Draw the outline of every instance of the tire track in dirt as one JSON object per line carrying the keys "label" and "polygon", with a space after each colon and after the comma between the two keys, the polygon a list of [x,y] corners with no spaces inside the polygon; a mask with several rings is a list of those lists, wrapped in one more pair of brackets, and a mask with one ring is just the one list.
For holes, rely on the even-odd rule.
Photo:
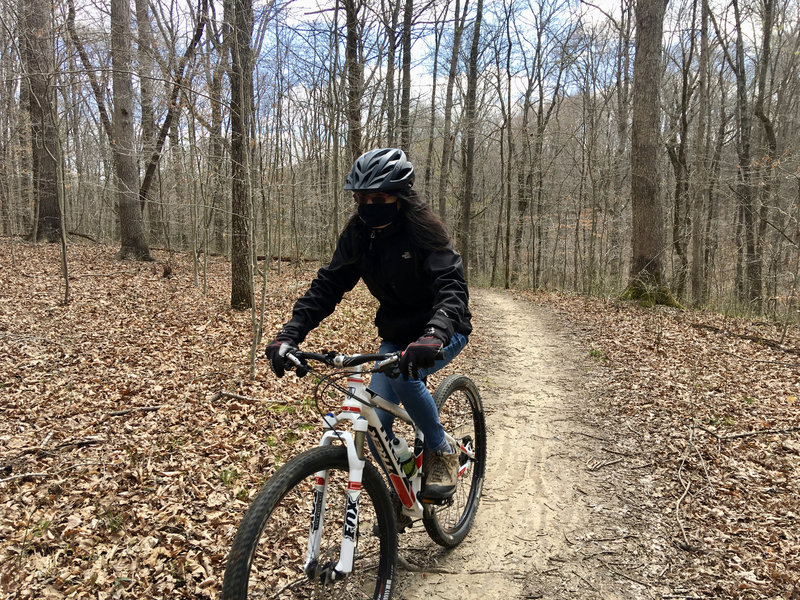
{"label": "tire track in dirt", "polygon": [[639,522],[618,495],[618,475],[612,468],[592,471],[587,465],[610,456],[602,450],[614,444],[608,433],[585,418],[588,351],[556,316],[543,308],[514,298],[506,292],[494,290],[473,290],[471,303],[477,335],[494,355],[505,357],[487,377],[472,374],[481,391],[486,412],[489,439],[486,480],[482,500],[472,532],[460,546],[447,552],[429,541],[420,522],[401,538],[401,556],[419,567],[411,572],[400,568],[398,599],[407,600],[502,598],[592,598],[613,599],[650,597],[642,586],[602,561],[619,559],[631,553],[625,541],[639,536],[630,527]]}

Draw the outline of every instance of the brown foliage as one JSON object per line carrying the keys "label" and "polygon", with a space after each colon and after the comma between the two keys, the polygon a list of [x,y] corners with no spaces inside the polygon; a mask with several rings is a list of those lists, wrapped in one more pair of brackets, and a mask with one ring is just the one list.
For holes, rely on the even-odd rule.
{"label": "brown foliage", "polygon": [[[0,525],[0,596],[24,598],[64,597],[131,598],[217,597],[229,544],[250,498],[279,464],[317,440],[319,417],[307,397],[312,386],[276,380],[260,360],[255,380],[248,378],[251,314],[228,309],[230,266],[220,259],[210,259],[206,295],[194,286],[191,259],[173,256],[171,278],[162,277],[163,265],[119,263],[108,246],[71,246],[71,304],[62,307],[58,248],[15,244],[13,251],[8,240],[0,240]],[[595,402],[608,421],[622,422],[627,436],[617,444],[625,459],[617,465],[642,481],[642,506],[657,512],[674,545],[684,548],[663,575],[674,590],[686,590],[686,597],[787,598],[800,590],[800,467],[800,376],[800,332],[792,327],[782,344],[778,325],[594,299],[551,295],[534,297],[577,323],[589,354],[596,359]],[[336,348],[351,352],[375,347],[374,302],[360,285],[306,342],[310,349]],[[294,271],[285,264],[282,278],[269,271],[265,337],[287,319],[293,300],[305,290],[313,270]],[[474,356],[488,346],[477,331],[467,352]]]}
{"label": "brown foliage", "polygon": [[[210,260],[207,296],[194,286],[191,260],[185,256],[171,259],[172,277],[162,278],[162,265],[115,262],[112,248],[74,245],[69,249],[71,304],[62,307],[58,248],[15,244],[13,254],[8,240],[1,240],[0,253],[0,507],[0,596],[24,598],[62,597],[135,598],[217,597],[229,544],[249,500],[278,464],[318,440],[319,415],[305,397],[311,386],[280,383],[259,360],[256,379],[248,379],[251,314],[228,309],[230,266],[220,259]],[[373,346],[377,338],[372,323],[374,307],[367,291],[359,286],[308,340],[310,349],[325,343],[350,352]],[[265,337],[272,334],[288,317],[292,303],[312,277],[313,271],[296,272],[284,265],[285,277],[269,276]]]}
{"label": "brown foliage", "polygon": [[609,421],[621,421],[629,435],[618,443],[628,456],[627,466],[639,475],[646,502],[660,515],[671,542],[681,550],[679,564],[673,564],[663,575],[673,588],[685,591],[688,597],[745,598],[788,598],[800,593],[800,373],[800,331],[793,325],[782,344],[783,326],[699,312],[685,312],[662,307],[647,309],[632,303],[551,295],[535,299],[558,309],[580,326],[592,357],[597,360],[596,402]]}

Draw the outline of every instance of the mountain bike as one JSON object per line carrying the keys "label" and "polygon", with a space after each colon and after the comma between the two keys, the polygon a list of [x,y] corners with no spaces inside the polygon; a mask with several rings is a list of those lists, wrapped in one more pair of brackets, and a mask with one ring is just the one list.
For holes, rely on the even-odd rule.
{"label": "mountain bike", "polygon": [[[223,600],[282,598],[365,598],[389,600],[395,588],[399,532],[420,519],[432,540],[445,547],[454,547],[464,539],[472,525],[480,501],[486,462],[486,431],[481,397],[474,383],[465,375],[450,375],[442,381],[433,394],[448,441],[459,453],[458,483],[454,496],[446,501],[427,500],[424,495],[426,465],[424,437],[404,409],[379,396],[365,385],[364,372],[384,372],[396,376],[400,354],[355,354],[295,352],[286,356],[300,375],[311,372],[316,376],[315,401],[326,398],[332,388],[342,393],[341,409],[323,415],[323,434],[319,445],[296,456],[279,468],[254,498],[238,529],[228,557],[222,592]],[[413,462],[401,459],[378,418],[377,407],[414,427]],[[379,466],[368,460],[368,439]],[[317,370],[311,363],[320,363],[329,369]],[[363,369],[366,363],[374,363],[374,367]],[[336,382],[346,378],[346,385]]]}

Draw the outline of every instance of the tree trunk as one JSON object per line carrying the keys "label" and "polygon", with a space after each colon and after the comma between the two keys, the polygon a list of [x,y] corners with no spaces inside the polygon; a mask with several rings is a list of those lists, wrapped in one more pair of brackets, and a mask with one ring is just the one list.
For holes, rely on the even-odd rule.
{"label": "tree trunk", "polygon": [[483,0],[478,0],[469,60],[469,68],[467,89],[465,102],[466,136],[466,160],[464,176],[464,194],[457,239],[457,245],[462,257],[465,275],[468,281],[471,262],[471,214],[474,191],[475,144],[477,124],[476,120],[478,61],[483,5]]}
{"label": "tree trunk", "polygon": [[348,141],[351,157],[351,163],[363,153],[362,145],[361,104],[363,89],[363,66],[359,58],[359,28],[358,11],[362,5],[355,0],[344,0],[346,20],[346,39],[345,58],[348,86]]}
{"label": "tree trunk", "polygon": [[[155,149],[156,131],[154,104],[153,81],[154,60],[153,55],[154,47],[149,10],[149,0],[135,0],[135,4],[138,39],[137,49],[141,112],[141,164],[147,164]],[[151,243],[155,243],[161,231],[158,206],[157,202],[153,202],[152,193],[141,199],[146,203],[142,208],[147,217],[148,230]]]}
{"label": "tree trunk", "polygon": [[[438,75],[438,64],[442,38],[444,31],[444,24],[448,11],[448,3],[444,3],[441,17],[437,16],[436,22],[434,25],[434,47],[431,98],[428,129],[428,144],[425,162],[424,180],[424,192],[427,199],[429,197],[430,183],[432,178],[433,166],[433,161],[436,115],[436,95]],[[441,28],[438,26],[441,22]]]}
{"label": "tree trunk", "polygon": [[658,168],[658,150],[660,146],[659,120],[660,112],[659,92],[662,70],[662,41],[665,0],[639,0],[636,7],[636,18],[637,26],[633,89],[631,163],[632,233],[632,259],[629,288],[626,297],[642,299],[645,304],[663,303],[669,295],[664,286],[664,253],[666,249],[663,210]]}
{"label": "tree trunk", "polygon": [[396,112],[395,107],[395,66],[397,50],[397,28],[399,17],[399,10],[400,4],[399,0],[390,0],[389,4],[390,12],[389,21],[386,26],[387,46],[386,94],[385,92],[386,103],[387,145],[391,147],[395,145]]}
{"label": "tree trunk", "polygon": [[411,86],[411,35],[413,12],[413,0],[406,0],[405,4],[402,37],[402,92],[400,112],[400,130],[401,146],[410,158],[412,149],[411,140],[410,108]]}
{"label": "tree trunk", "polygon": [[31,132],[31,148],[34,194],[37,218],[35,229],[35,239],[45,239],[51,243],[60,240],[61,220],[58,201],[58,177],[57,173],[59,158],[57,139],[58,134],[55,120],[57,112],[55,89],[52,81],[55,76],[52,35],[52,20],[50,12],[51,3],[34,0],[25,0],[20,3],[24,35],[24,65],[29,94],[28,95]]}
{"label": "tree trunk", "polygon": [[752,308],[760,313],[762,288],[760,258],[757,254],[756,225],[756,212],[754,208],[754,196],[752,183],[751,144],[751,108],[748,101],[749,93],[748,89],[741,15],[738,0],[733,0],[737,36],[735,45],[736,53],[735,64],[737,97],[738,137],[737,147],[739,163],[739,173],[738,198],[744,238],[743,259],[744,263],[743,272],[744,279],[739,287],[742,292],[740,300],[749,302]]}
{"label": "tree trunk", "polygon": [[709,176],[709,137],[707,128],[709,101],[709,86],[708,67],[709,63],[708,28],[708,0],[698,0],[701,5],[700,49],[698,59],[698,78],[697,82],[698,96],[695,169],[692,195],[692,229],[691,233],[692,255],[690,270],[691,296],[693,304],[697,306],[704,302],[707,288],[706,276],[703,259],[707,242],[703,234],[703,218],[707,211],[704,208],[708,188],[710,187]]}
{"label": "tree trunk", "polygon": [[621,0],[621,20],[617,42],[616,83],[615,101],[617,116],[616,122],[617,138],[616,142],[613,180],[615,206],[612,231],[609,242],[613,255],[612,261],[615,266],[619,279],[623,277],[625,253],[622,249],[628,245],[624,242],[624,211],[622,207],[626,205],[630,190],[626,181],[631,161],[626,155],[628,151],[630,139],[628,127],[630,104],[630,48],[632,21],[632,0]]}
{"label": "tree trunk", "polygon": [[228,250],[226,240],[228,239],[229,215],[227,196],[224,192],[224,148],[222,130],[222,83],[225,66],[224,58],[220,58],[220,62],[213,67],[209,89],[211,116],[211,129],[209,133],[209,143],[210,155],[209,159],[211,175],[210,182],[211,209],[213,213],[212,220],[212,247],[218,252],[226,254]]}
{"label": "tree trunk", "polygon": [[444,131],[442,137],[442,151],[438,192],[438,207],[439,215],[443,222],[447,222],[446,194],[449,177],[450,156],[453,143],[450,132],[452,119],[453,93],[458,66],[458,59],[462,35],[468,7],[468,0],[464,0],[463,14],[459,14],[460,0],[455,0],[453,46],[451,55],[448,79],[445,98],[444,121]]}
{"label": "tree trunk", "polygon": [[121,246],[116,258],[124,260],[153,260],[145,238],[141,207],[138,201],[138,181],[137,154],[134,137],[133,116],[133,93],[131,79],[131,20],[129,0],[111,0],[111,41],[113,89],[114,97],[112,154],[113,152]]}
{"label": "tree trunk", "polygon": [[766,224],[768,220],[768,211],[773,199],[772,196],[778,182],[777,175],[778,144],[773,120],[767,113],[765,98],[770,95],[769,69],[771,58],[771,45],[774,20],[775,0],[764,0],[764,9],[762,29],[762,51],[760,57],[758,84],[758,91],[754,108],[754,115],[759,119],[767,145],[767,151],[760,162],[762,175],[758,194],[754,201],[753,211],[758,207],[759,222],[756,229],[755,254],[754,259],[757,263],[751,271],[751,285],[759,290],[757,296],[751,294],[751,300],[755,302],[758,310],[762,311],[763,303],[761,289],[763,262],[762,246],[764,242]]}
{"label": "tree trunk", "polygon": [[229,46],[231,55],[229,74],[231,93],[231,138],[232,180],[231,193],[232,223],[231,264],[232,273],[231,286],[231,307],[235,309],[248,309],[253,307],[253,291],[251,271],[250,233],[251,200],[248,171],[249,161],[250,108],[252,104],[252,68],[250,43],[253,25],[253,9],[251,0],[226,0],[226,21],[231,25]]}

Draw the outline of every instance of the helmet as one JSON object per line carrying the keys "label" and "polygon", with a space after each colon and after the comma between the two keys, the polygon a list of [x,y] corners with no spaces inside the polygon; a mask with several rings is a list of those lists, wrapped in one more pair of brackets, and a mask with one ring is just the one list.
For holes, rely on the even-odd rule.
{"label": "helmet", "polygon": [[344,189],[354,191],[405,191],[412,187],[414,180],[414,168],[402,150],[394,148],[383,148],[370,151],[361,155],[355,162],[346,180]]}

